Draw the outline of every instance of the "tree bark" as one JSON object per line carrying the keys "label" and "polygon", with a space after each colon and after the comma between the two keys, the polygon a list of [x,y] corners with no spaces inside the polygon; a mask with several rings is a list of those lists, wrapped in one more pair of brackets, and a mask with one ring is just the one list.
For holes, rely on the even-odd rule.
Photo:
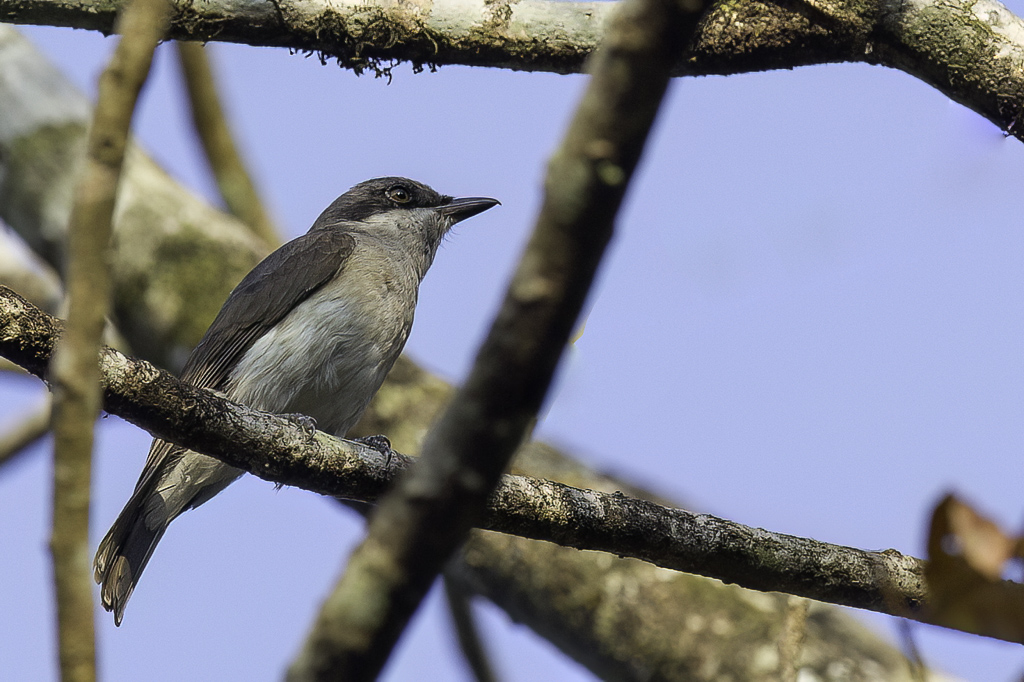
{"label": "tree bark", "polygon": [[[478,533],[466,544],[464,576],[477,589],[601,676],[617,679],[717,680],[719,671],[736,670],[738,679],[769,680],[778,677],[770,661],[783,620],[784,601],[692,575],[672,574],[643,562],[492,533]],[[134,352],[167,367],[178,368],[233,286],[258,259],[263,249],[239,222],[214,210],[181,188],[137,150],[126,167],[126,190],[115,218],[115,312]],[[70,203],[70,187],[80,162],[88,113],[87,102],[11,28],[0,27],[0,67],[9,78],[0,81],[0,215],[52,263],[62,260],[60,245]],[[853,680],[910,680],[909,668],[900,654],[844,612],[827,606],[814,606],[803,655],[824,680],[830,662],[838,662]],[[452,389],[404,358],[396,366],[358,429],[362,435],[386,433],[398,449],[412,453]],[[638,493],[628,485],[589,469],[553,448],[535,442],[520,451],[513,470],[586,488]]]}
{"label": "tree bark", "polygon": [[[689,49],[675,66],[675,76],[727,74],[840,62],[861,62],[899,69],[913,75],[992,121],[1007,133],[1024,140],[1021,120],[1024,102],[1024,23],[997,0],[778,0],[720,1],[711,6]],[[354,0],[277,0],[267,3],[239,3],[228,0],[213,0],[200,3],[178,2],[171,32],[173,38],[284,47],[318,54],[324,62],[335,59],[345,67],[388,75],[394,62],[407,61],[420,68],[454,64],[564,73],[581,72],[586,57],[597,47],[615,4],[534,0],[516,2],[481,0],[421,0],[376,7]],[[110,33],[120,0],[24,0],[0,4],[0,21],[85,28]]]}
{"label": "tree bark", "polygon": [[112,290],[109,274],[109,247],[112,219],[129,132],[139,93],[148,76],[155,49],[164,32],[169,7],[164,0],[132,0],[117,21],[124,34],[100,79],[98,102],[88,137],[85,168],[76,185],[68,235],[69,258],[66,277],[69,305],[67,330],[56,347],[49,374],[53,391],[52,427],[54,435],[53,519],[50,546],[53,559],[60,669],[63,682],[93,682],[96,678],[96,657],[89,540],[89,516],[94,426],[99,413],[101,392],[98,358]]}

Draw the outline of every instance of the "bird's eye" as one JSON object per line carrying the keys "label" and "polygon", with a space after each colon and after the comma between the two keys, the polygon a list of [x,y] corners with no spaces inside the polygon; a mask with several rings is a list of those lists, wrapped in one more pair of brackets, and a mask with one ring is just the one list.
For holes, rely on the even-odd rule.
{"label": "bird's eye", "polygon": [[389,199],[399,204],[405,204],[411,201],[412,197],[410,193],[406,188],[399,186],[394,186],[387,190],[386,194]]}

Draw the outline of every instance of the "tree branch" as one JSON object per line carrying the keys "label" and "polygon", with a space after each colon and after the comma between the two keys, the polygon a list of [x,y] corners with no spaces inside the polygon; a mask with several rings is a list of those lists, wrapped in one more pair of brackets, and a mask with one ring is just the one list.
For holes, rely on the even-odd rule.
{"label": "tree branch", "polygon": [[[726,677],[751,681],[776,682],[779,671],[763,664],[762,651],[777,648],[787,608],[786,595],[757,593],[693,574],[668,571],[653,564],[495,532],[472,532],[458,560],[450,563],[445,576],[502,608],[514,621],[524,623],[602,679],[714,681]],[[848,612],[823,604],[813,606],[800,667],[826,680],[840,660],[853,678],[912,682],[907,662],[898,650],[886,644]],[[397,450],[415,453],[423,437],[455,389],[402,357],[352,435],[388,434]],[[542,441],[524,442],[511,466],[513,473],[556,481],[578,488],[623,493],[670,506],[680,506],[623,480],[594,470]]]}
{"label": "tree branch", "polygon": [[[457,573],[467,588],[483,595],[600,676],[617,675],[619,679],[717,680],[720,673],[747,680],[775,680],[777,671],[766,668],[759,652],[776,646],[786,600],[689,574],[671,573],[652,564],[496,533],[476,532],[469,539]],[[126,168],[115,231],[114,272],[119,326],[137,354],[176,367],[200,337],[233,285],[258,261],[261,247],[241,223],[197,200],[139,152]],[[89,109],[85,98],[12,27],[0,25],[0,70],[19,77],[0,79],[0,213],[35,249],[59,259],[72,179],[80,163]],[[812,607],[802,666],[826,679],[835,660],[865,679],[909,680],[903,655],[847,612],[824,605]],[[358,435],[387,433],[398,450],[412,453],[453,391],[449,385],[402,357],[356,428]],[[656,499],[652,494],[589,468],[568,454],[539,442],[524,443],[513,465],[516,471],[581,487]],[[709,668],[700,661],[717,660],[721,665]]]}
{"label": "tree branch", "polygon": [[445,576],[442,581],[449,612],[452,620],[452,626],[456,634],[460,650],[476,682],[497,682],[497,678],[483,642],[472,607],[472,594],[460,583]]}
{"label": "tree branch", "polygon": [[[927,0],[912,3],[899,0],[766,0],[719,0],[709,11],[690,49],[676,65],[675,75],[727,74],[839,62],[864,62],[904,70],[979,113],[1018,139],[1024,139],[1020,121],[1024,107],[1024,73],[1016,66],[1024,60],[1024,23],[996,0]],[[488,0],[439,0],[374,7],[354,0],[278,0],[268,3],[237,3],[226,0],[199,3],[177,2],[171,37],[204,41],[215,40],[315,52],[350,68],[388,73],[392,64],[405,60],[417,66],[456,64],[564,73],[577,72],[599,43],[614,4],[533,0],[492,2]],[[24,0],[0,5],[0,21],[68,26],[110,32],[120,0]]]}
{"label": "tree branch", "polygon": [[311,632],[289,671],[288,680],[375,680],[403,630],[450,556],[482,519],[487,500],[519,446],[529,434],[613,232],[614,221],[670,79],[670,68],[694,29],[704,4],[699,0],[627,0],[621,4],[590,64],[591,79],[561,144],[549,161],[543,206],[493,325],[478,353],[469,377],[426,437],[419,462],[371,514],[367,535],[350,557],[343,576],[322,607]]}
{"label": "tree branch", "polygon": [[778,646],[780,662],[780,682],[797,682],[800,668],[799,661],[804,638],[806,634],[807,620],[810,602],[802,598],[790,596],[788,602],[784,623]]}
{"label": "tree branch", "polygon": [[255,234],[269,246],[278,246],[281,242],[279,233],[264,205],[235,143],[218,95],[212,67],[204,46],[198,43],[178,41],[176,45],[195,130],[200,140],[209,166],[215,178],[221,195],[229,211],[252,229]]}
{"label": "tree branch", "polygon": [[[660,567],[702,575],[758,590],[783,592],[825,602],[870,610],[940,625],[928,613],[923,561],[892,550],[870,552],[752,528],[704,514],[667,508],[649,501],[522,476],[506,475],[489,501],[482,528],[575,547],[638,558]],[[326,495],[369,502],[376,500],[412,459],[395,452],[389,459],[374,449],[317,432],[311,440],[291,421],[231,402],[209,392],[181,382],[167,372],[108,348],[100,355],[105,409],[157,436],[216,457],[268,481],[299,487]],[[7,288],[0,286],[0,354],[40,377],[44,376],[61,324]],[[526,566],[511,562],[505,550],[505,570],[524,571]],[[967,631],[988,636],[998,636],[979,627]],[[1004,581],[1003,586],[1024,592],[1020,584]],[[477,585],[490,596],[495,586]]]}
{"label": "tree branch", "polygon": [[[115,214],[110,271],[114,287],[113,309],[116,325],[135,353],[168,367],[179,368],[211,322],[231,289],[269,250],[242,222],[220,213],[173,181],[137,147],[129,143]],[[62,270],[66,261],[65,238],[74,185],[84,164],[85,137],[91,113],[89,102],[12,27],[0,25],[0,69],[13,77],[0,78],[0,102],[4,102],[4,125],[0,126],[0,215],[31,249],[57,270]]]}
{"label": "tree branch", "polygon": [[50,547],[53,558],[61,678],[66,682],[96,680],[94,623],[88,541],[89,507],[94,424],[99,412],[101,392],[97,358],[110,301],[109,248],[114,207],[131,121],[138,95],[147,77],[154,50],[165,29],[168,7],[165,0],[132,0],[118,21],[118,30],[124,34],[100,80],[99,97],[88,142],[86,167],[76,189],[69,227],[69,255],[67,278],[69,307],[67,331],[56,346],[50,376],[53,388],[54,475],[53,522]]}

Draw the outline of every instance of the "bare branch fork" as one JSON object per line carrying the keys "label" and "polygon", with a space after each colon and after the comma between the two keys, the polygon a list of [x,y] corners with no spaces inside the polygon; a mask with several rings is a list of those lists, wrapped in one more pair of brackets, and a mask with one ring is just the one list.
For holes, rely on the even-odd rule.
{"label": "bare branch fork", "polygon": [[[872,552],[756,529],[708,515],[673,509],[623,495],[582,489],[530,477],[506,475],[489,502],[481,528],[639,559],[665,568],[703,575],[757,590],[776,591],[928,622],[926,586],[923,579],[924,561],[894,551]],[[155,435],[222,459],[263,479],[332,496],[373,502],[413,459],[397,453],[389,460],[376,450],[318,432],[312,440],[287,419],[259,412],[183,383],[165,371],[107,348],[101,355],[104,408]],[[0,286],[0,354],[43,379],[62,324],[5,287]]]}

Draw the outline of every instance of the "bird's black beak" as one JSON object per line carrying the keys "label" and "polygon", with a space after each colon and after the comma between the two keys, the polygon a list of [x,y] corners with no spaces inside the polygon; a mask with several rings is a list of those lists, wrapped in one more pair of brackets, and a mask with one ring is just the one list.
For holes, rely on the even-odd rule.
{"label": "bird's black beak", "polygon": [[465,197],[463,198],[454,198],[448,203],[438,208],[441,215],[451,218],[454,223],[467,219],[493,207],[501,203],[497,200],[492,198],[480,197]]}

